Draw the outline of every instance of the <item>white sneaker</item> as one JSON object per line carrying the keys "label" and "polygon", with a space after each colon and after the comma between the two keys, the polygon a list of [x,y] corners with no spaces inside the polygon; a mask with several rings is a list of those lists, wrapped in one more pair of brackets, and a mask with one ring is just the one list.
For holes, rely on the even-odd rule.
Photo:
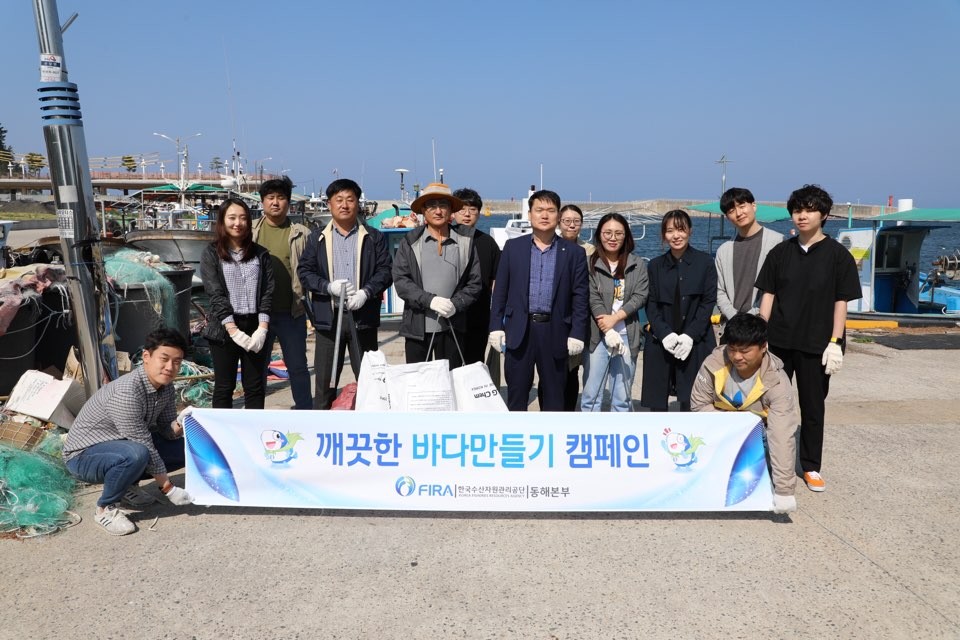
{"label": "white sneaker", "polygon": [[774,513],[781,514],[791,513],[797,511],[797,503],[795,495],[784,495],[774,494],[773,499],[773,509]]}
{"label": "white sneaker", "polygon": [[136,527],[116,505],[107,505],[102,511],[98,508],[95,512],[95,521],[109,533],[116,536],[126,535],[134,532]]}
{"label": "white sneaker", "polygon": [[150,505],[158,501],[151,493],[134,484],[124,494],[121,501],[125,505],[135,509],[139,509]]}

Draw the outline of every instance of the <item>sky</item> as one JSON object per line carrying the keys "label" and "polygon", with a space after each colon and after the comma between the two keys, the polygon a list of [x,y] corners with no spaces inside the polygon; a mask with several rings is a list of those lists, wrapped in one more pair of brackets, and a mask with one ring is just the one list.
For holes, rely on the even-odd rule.
{"label": "sky", "polygon": [[[267,172],[290,174],[300,193],[320,192],[337,175],[358,180],[369,198],[395,198],[399,192],[398,168],[408,168],[407,187],[435,181],[434,162],[452,187],[470,186],[489,199],[524,197],[533,183],[556,191],[563,200],[615,201],[662,198],[716,199],[723,188],[721,156],[726,156],[726,186],[748,186],[759,200],[781,201],[805,182],[821,184],[839,202],[886,203],[888,197],[913,199],[916,207],[960,207],[960,50],[957,46],[960,0],[744,1],[405,1],[302,2],[59,0],[60,21],[80,13],[63,37],[68,78],[79,86],[87,150],[91,157],[150,154],[175,167],[176,145],[152,134],[189,137],[190,166],[232,156],[234,140],[250,172],[260,158]],[[15,152],[45,152],[37,98],[39,50],[31,0],[1,0],[0,19],[4,55],[0,70],[0,121]]]}

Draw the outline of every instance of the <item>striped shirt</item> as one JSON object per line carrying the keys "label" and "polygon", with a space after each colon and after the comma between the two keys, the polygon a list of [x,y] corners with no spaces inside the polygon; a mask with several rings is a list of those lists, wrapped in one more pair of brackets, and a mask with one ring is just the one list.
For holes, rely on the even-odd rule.
{"label": "striped shirt", "polygon": [[360,289],[360,283],[356,281],[356,260],[358,225],[356,225],[344,236],[337,226],[333,224],[333,269],[330,280],[346,279],[356,288]]}
{"label": "striped shirt", "polygon": [[140,443],[148,449],[150,457],[146,470],[153,475],[166,474],[166,467],[152,441],[151,431],[169,439],[175,439],[171,425],[176,418],[175,391],[172,384],[155,389],[149,380],[142,365],[104,386],[85,403],[68,433],[63,450],[63,457],[65,461],[74,457],[88,447],[105,442],[120,440],[127,440]]}
{"label": "striped shirt", "polygon": [[[243,252],[230,250],[233,260],[222,261],[222,268],[230,303],[235,314],[246,315],[258,313],[258,289],[260,274],[260,261],[255,258],[245,261],[241,261]],[[259,314],[258,318],[259,322],[269,322],[269,314]],[[229,315],[222,321],[223,325],[235,322],[233,315]]]}
{"label": "striped shirt", "polygon": [[548,248],[541,251],[531,236],[530,276],[529,281],[529,313],[550,313],[552,308],[553,291],[557,254],[557,243],[555,237]]}

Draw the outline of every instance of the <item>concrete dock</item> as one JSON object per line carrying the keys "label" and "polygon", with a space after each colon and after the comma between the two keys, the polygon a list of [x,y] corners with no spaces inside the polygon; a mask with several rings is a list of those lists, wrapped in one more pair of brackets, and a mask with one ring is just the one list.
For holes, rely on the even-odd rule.
{"label": "concrete dock", "polygon": [[[823,472],[828,490],[815,495],[798,482],[798,512],[787,517],[768,513],[536,514],[331,511],[154,506],[132,515],[140,531],[113,539],[91,521],[99,486],[82,489],[77,509],[86,521],[60,534],[27,542],[0,540],[0,572],[5,576],[0,605],[5,613],[0,638],[532,638],[536,639],[633,638],[960,638],[960,483],[955,468],[960,446],[960,369],[956,350],[900,350],[852,339],[842,371],[833,378],[828,402]],[[386,331],[380,334],[391,363],[402,361],[402,339]],[[281,385],[267,398],[268,409],[291,406],[289,389]]]}

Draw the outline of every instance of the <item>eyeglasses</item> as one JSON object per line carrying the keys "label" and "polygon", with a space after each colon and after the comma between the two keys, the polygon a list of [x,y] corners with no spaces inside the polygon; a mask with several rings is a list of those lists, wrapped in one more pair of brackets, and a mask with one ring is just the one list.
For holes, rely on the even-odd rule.
{"label": "eyeglasses", "polygon": [[439,209],[449,210],[452,209],[451,203],[446,200],[432,200],[424,203],[424,210]]}
{"label": "eyeglasses", "polygon": [[565,218],[560,220],[560,223],[565,226],[582,226],[582,221],[578,218]]}
{"label": "eyeglasses", "polygon": [[609,240],[614,239],[622,239],[626,236],[624,231],[603,231],[601,234],[602,237]]}

